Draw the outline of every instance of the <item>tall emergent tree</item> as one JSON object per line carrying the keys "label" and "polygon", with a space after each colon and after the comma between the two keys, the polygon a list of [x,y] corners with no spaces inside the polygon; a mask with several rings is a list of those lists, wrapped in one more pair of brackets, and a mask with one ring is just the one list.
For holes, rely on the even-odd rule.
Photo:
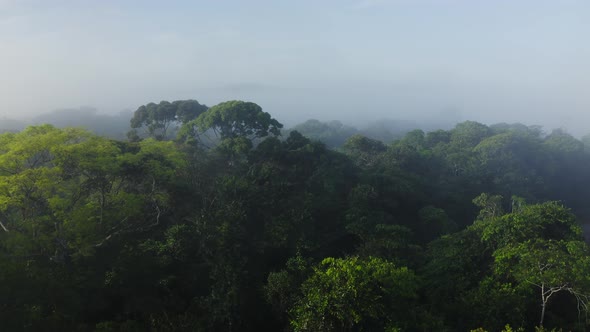
{"label": "tall emergent tree", "polygon": [[167,101],[162,101],[158,104],[152,103],[140,106],[134,113],[133,117],[130,121],[132,130],[128,133],[128,137],[133,140],[138,140],[140,133],[136,131],[141,128],[145,129],[145,133],[147,136],[161,140],[168,138],[169,134],[170,126],[177,126],[188,122],[194,119],[207,110],[207,106],[201,104],[195,100],[178,100],[171,103]]}
{"label": "tall emergent tree", "polygon": [[234,100],[220,103],[212,107],[208,110],[200,115],[195,119],[184,124],[179,134],[179,138],[189,141],[197,139],[201,144],[215,144],[216,142],[207,135],[208,130],[212,132],[220,142],[220,147],[226,150],[237,152],[244,152],[249,150],[252,146],[252,140],[262,138],[270,135],[279,136],[282,125],[268,113],[264,112],[260,106],[254,103]]}

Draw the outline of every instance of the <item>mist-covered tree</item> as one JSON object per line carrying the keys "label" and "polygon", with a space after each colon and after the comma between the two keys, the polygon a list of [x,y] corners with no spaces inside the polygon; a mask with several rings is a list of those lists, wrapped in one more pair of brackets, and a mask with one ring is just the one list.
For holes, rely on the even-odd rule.
{"label": "mist-covered tree", "polygon": [[[281,125],[254,103],[236,101],[223,103],[195,117],[191,103],[177,106],[174,119],[166,116],[175,103],[163,103],[161,118],[155,118],[153,136],[172,136],[174,127],[186,121],[180,140],[150,139],[147,124],[139,142],[122,142],[99,137],[83,130],[38,126],[0,136],[0,324],[5,330],[104,331],[219,331],[346,330],[466,331],[480,327],[496,332],[508,325],[532,330],[540,324],[572,330],[588,329],[584,316],[588,286],[588,248],[582,241],[576,218],[584,222],[590,215],[586,201],[590,193],[589,156],[577,139],[559,131],[545,136],[536,128],[519,125],[488,126],[469,121],[452,129],[429,132],[406,130],[406,135],[386,144],[369,136],[353,136],[340,152],[291,130],[284,139],[278,137]],[[572,208],[574,215],[559,203],[526,204],[522,196],[532,203],[558,199]]]}
{"label": "mist-covered tree", "polygon": [[214,106],[194,119],[184,124],[179,134],[179,138],[189,141],[196,141],[205,145],[216,144],[216,140],[212,139],[208,136],[208,132],[212,132],[219,141],[220,147],[224,150],[238,153],[242,153],[249,150],[252,146],[252,140],[262,138],[269,135],[278,136],[283,125],[275,119],[268,113],[264,112],[260,106],[252,102],[236,101],[227,101]]}
{"label": "mist-covered tree", "polygon": [[322,122],[315,119],[311,119],[293,127],[292,129],[313,140],[319,140],[331,148],[337,148],[342,146],[345,142],[348,139],[353,135],[357,134],[359,132],[356,128],[345,125],[339,121]]}
{"label": "mist-covered tree", "polygon": [[[173,102],[163,101],[157,104],[153,103],[149,103],[141,106],[134,112],[130,123],[132,130],[128,133],[128,137],[133,140],[137,139],[143,134],[156,139],[160,140],[169,138],[170,134],[170,129],[176,130],[179,125],[186,123],[194,119],[207,110],[207,106],[201,104],[195,100],[178,100]],[[145,133],[139,132],[142,128]]]}
{"label": "mist-covered tree", "polygon": [[343,151],[354,160],[356,164],[362,167],[368,167],[375,166],[379,157],[386,151],[386,146],[382,142],[359,135],[354,135],[347,139],[343,147]]}

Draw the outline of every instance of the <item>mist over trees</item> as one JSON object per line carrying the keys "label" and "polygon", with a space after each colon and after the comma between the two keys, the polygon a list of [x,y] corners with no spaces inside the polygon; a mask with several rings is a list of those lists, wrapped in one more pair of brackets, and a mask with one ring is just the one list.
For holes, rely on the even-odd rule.
{"label": "mist over trees", "polygon": [[546,134],[537,126],[503,123],[490,126],[469,120],[447,129],[421,129],[404,122],[386,122],[361,130],[341,123],[310,120],[289,129],[255,103],[231,100],[208,107],[195,100],[147,103],[128,115],[102,116],[93,111],[61,110],[35,120],[52,122],[0,134],[0,326],[9,331],[491,331],[542,328],[586,331],[590,291],[590,252],[581,226],[589,221],[590,157],[586,136],[580,140],[559,129]]}
{"label": "mist over trees", "polygon": [[590,93],[590,1],[345,0],[251,1],[92,1],[0,0],[0,331],[127,331],[455,332],[525,332],[590,331]]}
{"label": "mist over trees", "polygon": [[60,109],[45,113],[40,114],[28,120],[14,120],[5,118],[0,120],[0,132],[11,132],[19,131],[30,125],[51,124],[59,128],[72,127],[84,128],[99,135],[119,139],[126,139],[126,134],[129,130],[129,119],[133,113],[129,111],[122,111],[114,115],[99,114],[97,109],[90,107],[81,107],[76,109]]}

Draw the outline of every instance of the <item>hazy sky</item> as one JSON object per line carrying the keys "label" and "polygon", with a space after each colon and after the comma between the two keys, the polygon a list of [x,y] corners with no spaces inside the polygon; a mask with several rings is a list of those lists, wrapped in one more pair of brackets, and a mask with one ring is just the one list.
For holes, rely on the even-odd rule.
{"label": "hazy sky", "polygon": [[290,124],[310,118],[365,121],[382,117],[422,119],[459,113],[461,118],[486,122],[517,121],[567,127],[574,133],[590,128],[590,0],[296,0],[127,1],[0,0],[0,115],[17,118],[56,109],[90,105],[106,113],[135,108],[150,101],[196,99],[208,105],[231,99],[242,99],[256,102],[280,121]]}

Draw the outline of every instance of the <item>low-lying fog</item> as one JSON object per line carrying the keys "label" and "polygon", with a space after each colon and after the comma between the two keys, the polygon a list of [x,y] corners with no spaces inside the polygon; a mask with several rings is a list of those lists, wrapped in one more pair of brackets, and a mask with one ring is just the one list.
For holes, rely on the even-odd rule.
{"label": "low-lying fog", "polygon": [[224,100],[241,99],[256,102],[288,127],[312,118],[324,121],[337,119],[346,124],[361,127],[383,118],[447,125],[464,120],[474,120],[488,124],[501,122],[544,125],[547,131],[560,127],[577,136],[587,134],[590,117],[590,43],[585,42],[590,30],[590,2],[573,0],[555,1],[524,0],[520,1],[404,0],[345,0],[281,2],[259,1],[190,2],[120,1],[83,2],[27,0],[20,1],[0,0],[0,118],[34,121],[37,115],[59,109],[91,110],[80,105],[90,105],[102,113],[118,116],[121,110],[134,111],[139,105],[164,100],[195,99],[210,106]]}

